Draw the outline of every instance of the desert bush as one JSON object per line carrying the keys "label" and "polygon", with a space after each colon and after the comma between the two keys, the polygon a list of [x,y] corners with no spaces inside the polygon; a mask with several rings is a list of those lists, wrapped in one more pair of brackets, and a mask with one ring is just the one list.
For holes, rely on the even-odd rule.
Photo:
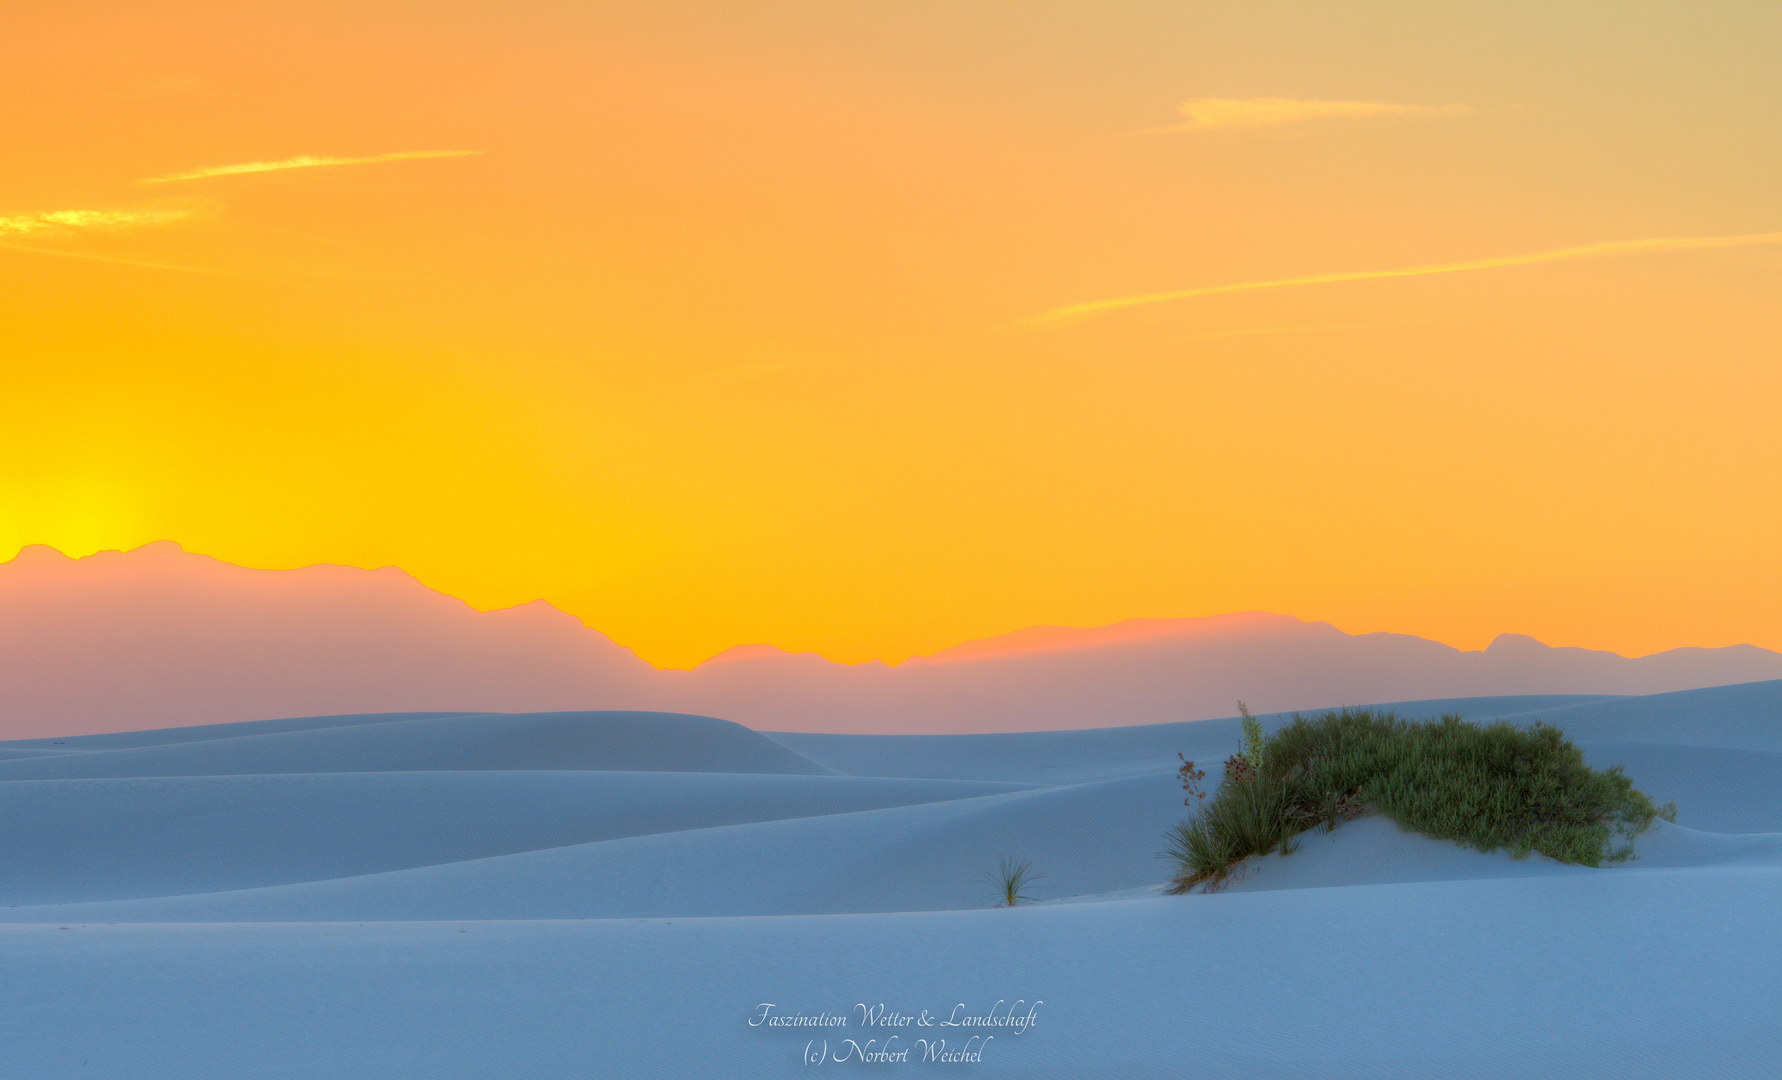
{"label": "desert bush", "polygon": [[1596,866],[1632,857],[1632,838],[1673,807],[1657,808],[1617,767],[1594,771],[1558,729],[1539,722],[1525,729],[1501,722],[1482,727],[1451,714],[1433,722],[1411,723],[1390,712],[1348,708],[1313,718],[1299,716],[1265,739],[1245,709],[1246,749],[1227,762],[1224,780],[1197,817],[1171,830],[1167,855],[1178,863],[1175,892],[1203,884],[1217,888],[1238,860],[1280,848],[1303,830],[1320,825],[1330,829],[1373,808],[1407,828],[1488,851],[1504,848],[1518,859],[1536,851],[1560,861]]}

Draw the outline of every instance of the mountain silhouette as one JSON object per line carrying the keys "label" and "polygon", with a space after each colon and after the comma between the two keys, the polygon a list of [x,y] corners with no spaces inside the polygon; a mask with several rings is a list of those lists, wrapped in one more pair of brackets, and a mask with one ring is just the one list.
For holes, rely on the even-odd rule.
{"label": "mountain silhouette", "polygon": [[623,646],[543,601],[483,613],[391,566],[373,570],[325,564],[284,571],[244,568],[163,542],[75,559],[46,546],[29,546],[0,567],[0,740],[290,717],[383,712],[525,712],[561,710],[657,710],[721,717],[760,730],[914,734],[1086,728],[1229,716],[1240,698],[1259,712],[1390,701],[1506,695],[1646,694],[1782,678],[1782,654],[1747,645],[1676,649],[1640,658],[1575,648],[1552,648],[1524,635],[1502,634],[1484,651],[1464,651],[1408,634],[1347,634],[1330,624],[1261,612],[1183,619],[1137,619],[1095,628],[1034,627],[892,664],[845,665],[760,644],[733,648],[690,670],[657,670]]}

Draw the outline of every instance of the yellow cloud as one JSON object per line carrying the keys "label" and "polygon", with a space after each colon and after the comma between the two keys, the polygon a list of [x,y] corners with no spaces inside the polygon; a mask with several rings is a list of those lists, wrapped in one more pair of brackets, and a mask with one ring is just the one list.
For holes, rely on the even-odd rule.
{"label": "yellow cloud", "polygon": [[1391,269],[1335,272],[1290,278],[1181,289],[1065,305],[1023,319],[1019,324],[1033,330],[1066,325],[1122,309],[1203,296],[1353,281],[1418,276],[1596,258],[1608,258],[1676,251],[1782,244],[1782,232],[1703,237],[1674,237],[1604,242],[1540,252]]}
{"label": "yellow cloud", "polygon": [[1199,131],[1252,129],[1287,126],[1325,119],[1389,116],[1448,115],[1471,112],[1466,105],[1426,106],[1357,101],[1331,101],[1266,98],[1245,99],[1195,98],[1181,104],[1177,109],[1185,118],[1184,123],[1141,131],[1136,134],[1154,134]]}
{"label": "yellow cloud", "polygon": [[477,150],[426,150],[389,153],[362,157],[321,157],[304,155],[273,161],[252,162],[202,168],[185,172],[143,179],[139,183],[165,183],[228,176],[312,168],[471,156],[483,153]]}
{"label": "yellow cloud", "polygon": [[7,216],[0,216],[0,235],[22,235],[89,230],[114,230],[141,226],[166,224],[191,217],[190,210],[137,209],[133,210],[69,210]]}

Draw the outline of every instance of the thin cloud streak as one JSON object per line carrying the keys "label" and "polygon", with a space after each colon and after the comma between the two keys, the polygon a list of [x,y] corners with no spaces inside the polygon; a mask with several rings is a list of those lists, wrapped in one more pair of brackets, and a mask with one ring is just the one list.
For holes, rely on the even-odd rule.
{"label": "thin cloud streak", "polygon": [[1132,134],[1161,134],[1221,130],[1238,130],[1281,127],[1328,119],[1406,116],[1454,115],[1472,112],[1467,105],[1426,106],[1357,101],[1333,101],[1274,98],[1237,99],[1195,98],[1181,104],[1178,109],[1185,119],[1183,123],[1137,131]]}
{"label": "thin cloud streak", "polygon": [[232,271],[219,270],[101,255],[92,253],[63,251],[32,247],[0,241],[0,249],[33,254],[153,269],[221,276],[241,277]]}
{"label": "thin cloud streak", "polygon": [[1688,250],[1698,250],[1782,244],[1782,232],[1711,237],[1675,237],[1603,242],[1540,252],[1382,270],[1336,272],[1281,279],[1172,290],[1065,305],[1020,320],[1017,325],[1033,330],[1069,325],[1115,311],[1197,297],[1344,282],[1446,274],[1468,271],[1600,258],[1610,258]]}
{"label": "thin cloud streak", "polygon": [[359,157],[323,157],[304,155],[272,161],[252,162],[201,168],[179,173],[142,179],[138,183],[151,184],[179,182],[229,176],[314,168],[384,163],[390,162],[475,156],[485,152],[478,150],[425,150],[398,152]]}
{"label": "thin cloud streak", "polygon": [[1190,335],[1194,338],[1227,338],[1302,333],[1316,333],[1341,331],[1408,327],[1428,324],[1411,321],[1384,321],[1336,324],[1253,327],[1206,331]]}
{"label": "thin cloud streak", "polygon": [[68,210],[6,216],[0,216],[0,236],[65,233],[71,231],[105,231],[166,224],[192,217],[193,213],[188,210],[139,209],[135,210]]}

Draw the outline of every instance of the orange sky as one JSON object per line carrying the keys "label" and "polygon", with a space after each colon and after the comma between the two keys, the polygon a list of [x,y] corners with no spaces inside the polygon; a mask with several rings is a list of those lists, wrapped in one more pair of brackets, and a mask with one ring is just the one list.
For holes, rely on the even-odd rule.
{"label": "orange sky", "polygon": [[0,559],[35,541],[77,554],[165,539],[245,565],[394,564],[482,608],[545,597],[659,664],[686,665],[741,641],[887,661],[1022,627],[1262,609],[1479,648],[1501,630],[1630,654],[1746,642],[1782,649],[1782,80],[1782,8],[1774,5],[238,4],[56,4],[0,7],[0,403]]}

